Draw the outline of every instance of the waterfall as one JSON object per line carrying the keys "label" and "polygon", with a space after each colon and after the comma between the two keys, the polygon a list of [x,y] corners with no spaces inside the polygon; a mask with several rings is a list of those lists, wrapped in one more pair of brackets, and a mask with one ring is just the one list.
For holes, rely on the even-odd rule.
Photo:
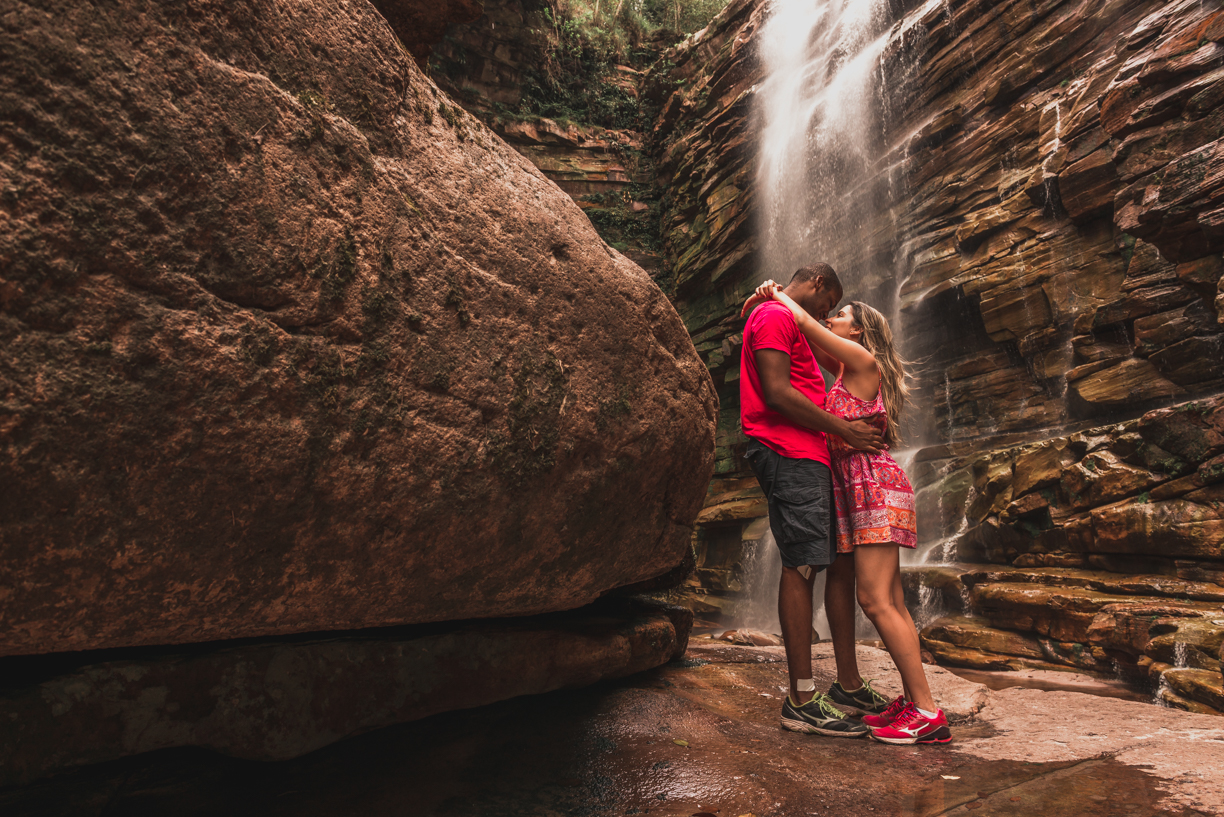
{"label": "waterfall", "polygon": [[761,51],[767,77],[758,92],[762,133],[757,179],[762,197],[762,254],[764,275],[785,283],[794,270],[818,260],[828,262],[843,276],[846,292],[865,294],[862,284],[892,275],[872,266],[878,218],[889,211],[888,179],[878,166],[883,158],[881,57],[891,21],[887,0],[779,0],[761,35]]}
{"label": "waterfall", "polygon": [[[780,627],[777,609],[779,581],[782,567],[780,553],[771,532],[767,532],[755,545],[744,561],[743,575],[744,597],[737,611],[736,622],[737,627],[749,628],[771,633],[780,633]],[[822,603],[825,579],[823,572],[815,580],[813,626],[821,638],[829,638],[830,632]]]}
{"label": "waterfall", "polygon": [[[892,271],[897,245],[891,226],[891,183],[885,167],[884,102],[881,60],[892,21],[887,0],[778,0],[761,34],[760,46],[767,77],[758,90],[761,137],[757,182],[761,197],[761,277],[786,283],[795,269],[822,260],[838,270],[848,297],[870,298],[869,293],[887,288],[890,297],[896,288]],[[746,558],[744,575],[745,601],[737,618],[739,626],[778,632],[777,589],[781,565],[772,535],[766,535]],[[824,575],[816,580],[814,626],[823,638],[830,634],[822,605]],[[858,637],[879,637],[859,611]],[[891,304],[877,304],[888,315]]]}

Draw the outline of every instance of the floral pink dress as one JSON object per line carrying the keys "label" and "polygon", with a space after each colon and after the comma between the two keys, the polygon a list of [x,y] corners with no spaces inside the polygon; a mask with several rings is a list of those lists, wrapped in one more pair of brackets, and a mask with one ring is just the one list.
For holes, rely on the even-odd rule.
{"label": "floral pink dress", "polygon": [[[886,449],[878,455],[851,449],[841,437],[829,434],[827,438],[832,461],[835,507],[838,525],[837,552],[850,552],[858,545],[895,543],[903,547],[916,548],[916,523],[913,489],[905,473]],[[880,415],[870,423],[883,431],[886,426],[886,412],[881,391],[870,401],[861,400],[849,393],[839,377],[827,394],[826,410],[848,420],[861,419],[874,414]]]}

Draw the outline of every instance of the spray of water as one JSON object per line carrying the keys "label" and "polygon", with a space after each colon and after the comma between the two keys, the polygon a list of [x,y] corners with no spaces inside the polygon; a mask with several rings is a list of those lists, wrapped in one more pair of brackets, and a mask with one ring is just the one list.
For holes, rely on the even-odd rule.
{"label": "spray of water", "polygon": [[[779,633],[781,629],[777,612],[778,588],[782,566],[779,552],[772,532],[767,532],[746,556],[743,563],[743,575],[744,597],[737,609],[736,623],[738,627],[754,629],[770,633]],[[814,596],[818,603],[814,614],[813,624],[821,638],[829,638],[830,632],[823,608],[818,602],[823,596],[825,579],[823,573],[816,577]]]}
{"label": "spray of water", "polygon": [[763,261],[766,274],[784,281],[797,267],[822,259],[840,270],[855,269],[871,239],[872,221],[887,208],[888,180],[875,169],[883,156],[879,59],[886,44],[890,20],[887,0],[780,0],[762,33],[761,48],[768,75],[759,92],[762,133],[758,184],[763,197]]}

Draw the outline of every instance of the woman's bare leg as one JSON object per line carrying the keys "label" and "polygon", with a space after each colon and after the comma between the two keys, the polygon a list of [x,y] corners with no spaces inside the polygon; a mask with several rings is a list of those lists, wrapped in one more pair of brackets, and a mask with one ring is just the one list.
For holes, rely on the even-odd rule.
{"label": "woman's bare leg", "polygon": [[899,547],[894,544],[859,546],[855,552],[857,596],[860,605],[877,630],[900,673],[909,699],[922,709],[935,712],[937,708],[932,697],[921,660],[919,640],[913,623],[902,602],[899,609],[894,598],[895,586],[899,579]]}
{"label": "woman's bare leg", "polygon": [[[892,594],[894,605],[901,613],[908,624],[909,628],[917,632],[916,627],[910,615],[905,601],[905,597],[899,570],[898,570],[895,577]],[[912,700],[912,690],[903,682],[903,694],[906,700]]]}

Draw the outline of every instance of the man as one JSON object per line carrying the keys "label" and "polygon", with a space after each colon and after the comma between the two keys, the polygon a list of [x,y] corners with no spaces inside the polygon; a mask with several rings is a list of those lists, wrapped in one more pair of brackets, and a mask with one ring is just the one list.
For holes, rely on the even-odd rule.
{"label": "man", "polygon": [[[871,730],[845,713],[880,713],[889,703],[860,679],[855,658],[855,589],[852,557],[836,561],[836,533],[830,460],[824,433],[841,435],[851,447],[878,452],[884,441],[881,433],[864,421],[849,422],[825,411],[825,383],[816,357],[833,369],[838,364],[818,349],[814,350],[800,332],[789,309],[775,301],[765,301],[750,314],[744,330],[740,385],[742,430],[751,439],[745,454],[769,503],[770,527],[782,557],[783,568],[779,591],[779,616],[790,675],[790,692],[782,712],[782,726],[788,730],[844,737],[861,737]],[[829,566],[824,604],[833,636],[838,678],[826,696],[815,691],[811,666],[812,599],[815,576]],[[839,279],[830,265],[819,263],[797,270],[784,291],[817,320],[824,320],[843,295]]]}

